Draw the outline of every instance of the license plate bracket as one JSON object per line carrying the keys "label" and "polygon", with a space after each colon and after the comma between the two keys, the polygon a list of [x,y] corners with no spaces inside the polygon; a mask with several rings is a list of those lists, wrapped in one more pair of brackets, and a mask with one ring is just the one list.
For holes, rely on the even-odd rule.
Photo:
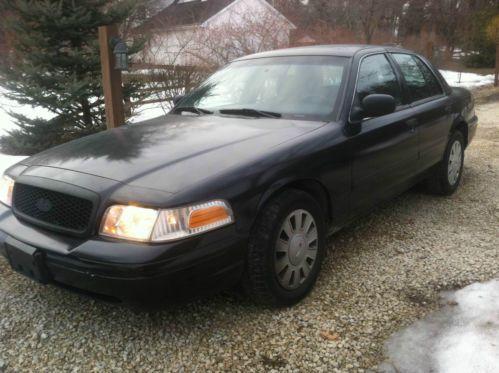
{"label": "license plate bracket", "polygon": [[39,251],[34,247],[26,244],[11,237],[8,237],[5,242],[5,246],[7,257],[12,268],[15,271],[40,283],[47,283],[49,280],[48,270],[44,264],[44,258],[43,253]]}

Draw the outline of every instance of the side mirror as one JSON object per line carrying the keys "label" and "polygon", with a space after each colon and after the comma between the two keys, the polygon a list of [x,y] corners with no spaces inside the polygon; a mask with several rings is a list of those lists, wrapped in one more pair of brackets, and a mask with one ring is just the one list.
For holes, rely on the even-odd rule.
{"label": "side mirror", "polygon": [[372,117],[378,117],[393,113],[396,108],[396,102],[394,97],[390,95],[382,94],[372,94],[365,97],[362,101],[362,119]]}
{"label": "side mirror", "polygon": [[175,107],[185,96],[186,95],[184,95],[177,95],[173,97],[173,103]]}

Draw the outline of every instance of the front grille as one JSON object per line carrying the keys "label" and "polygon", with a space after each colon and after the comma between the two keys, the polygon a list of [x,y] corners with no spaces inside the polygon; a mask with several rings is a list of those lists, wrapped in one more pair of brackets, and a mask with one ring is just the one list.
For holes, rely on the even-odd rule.
{"label": "front grille", "polygon": [[14,211],[31,220],[42,222],[56,228],[60,228],[77,232],[84,232],[89,226],[93,208],[93,203],[89,200],[55,191],[20,183],[16,183],[14,188],[13,201]]}

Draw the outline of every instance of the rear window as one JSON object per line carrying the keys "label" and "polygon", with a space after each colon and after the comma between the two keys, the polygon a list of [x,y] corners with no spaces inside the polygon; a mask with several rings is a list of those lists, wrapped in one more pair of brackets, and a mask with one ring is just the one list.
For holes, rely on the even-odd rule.
{"label": "rear window", "polygon": [[400,67],[401,70],[412,98],[412,102],[423,100],[429,98],[443,94],[442,89],[437,79],[431,70],[418,57],[407,54],[394,53],[392,55]]}

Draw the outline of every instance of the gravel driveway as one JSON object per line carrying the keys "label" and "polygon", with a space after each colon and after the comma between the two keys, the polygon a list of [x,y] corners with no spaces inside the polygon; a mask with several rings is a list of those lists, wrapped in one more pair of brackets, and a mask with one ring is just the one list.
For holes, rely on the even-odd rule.
{"label": "gravel driveway", "polygon": [[5,260],[0,257],[0,371],[92,371],[107,372],[129,370],[149,372],[158,371],[220,371],[361,372],[373,369],[383,360],[383,342],[393,332],[438,307],[438,292],[499,276],[499,103],[493,102],[479,106],[481,123],[477,136],[467,152],[462,186],[453,197],[441,198],[410,191],[384,206],[333,237],[320,279],[313,293],[301,304],[290,309],[276,311],[256,307],[235,295],[226,294],[189,304],[148,313],[136,313],[122,306],[106,304],[52,287],[41,286],[10,271]]}

